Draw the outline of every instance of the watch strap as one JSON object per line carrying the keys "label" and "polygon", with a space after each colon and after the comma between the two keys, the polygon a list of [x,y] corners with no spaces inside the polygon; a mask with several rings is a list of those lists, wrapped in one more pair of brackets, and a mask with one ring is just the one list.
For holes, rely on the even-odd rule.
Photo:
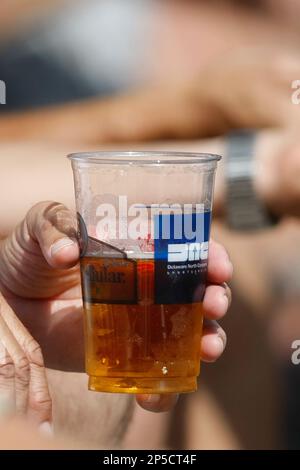
{"label": "watch strap", "polygon": [[277,221],[269,212],[264,203],[260,200],[255,191],[254,183],[255,169],[254,158],[256,135],[254,131],[245,130],[232,133],[228,135],[227,142],[226,181],[227,185],[226,194],[226,217],[229,227],[236,230],[256,230],[266,228],[274,225]]}

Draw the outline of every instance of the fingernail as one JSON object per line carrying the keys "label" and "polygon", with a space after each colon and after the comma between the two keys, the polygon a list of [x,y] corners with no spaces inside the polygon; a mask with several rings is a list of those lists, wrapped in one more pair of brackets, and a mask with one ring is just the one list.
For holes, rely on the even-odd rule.
{"label": "fingernail", "polygon": [[53,427],[51,423],[49,422],[43,422],[39,427],[39,432],[45,436],[49,436],[47,437],[53,436]]}
{"label": "fingernail", "polygon": [[218,347],[220,347],[220,350],[224,351],[226,346],[227,340],[227,339],[226,335],[222,333],[218,333],[216,340],[218,343]]}
{"label": "fingernail", "polygon": [[147,403],[150,403],[154,405],[159,403],[161,399],[161,396],[158,394],[150,394],[143,400]]}
{"label": "fingernail", "polygon": [[159,402],[160,398],[160,395],[156,394],[139,394],[140,400],[141,398],[144,403],[155,403]]}
{"label": "fingernail", "polygon": [[218,340],[220,348],[220,349],[224,350],[225,345],[224,342],[223,338],[220,337],[222,336],[218,336]]}
{"label": "fingernail", "polygon": [[65,237],[67,238],[63,238],[54,243],[51,247],[51,254],[52,256],[56,254],[61,250],[65,248],[74,244],[75,242],[69,238]]}

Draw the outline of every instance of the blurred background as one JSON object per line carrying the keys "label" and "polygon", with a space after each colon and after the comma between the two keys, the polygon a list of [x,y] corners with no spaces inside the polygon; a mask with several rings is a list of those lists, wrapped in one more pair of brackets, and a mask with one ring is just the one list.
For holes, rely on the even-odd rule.
{"label": "blurred background", "polygon": [[[0,157],[5,167],[14,172],[18,181],[29,176],[21,160],[34,153],[43,166],[43,157],[55,160],[70,150],[81,150],[78,142],[56,140],[54,135],[36,138],[29,116],[46,109],[81,101],[98,103],[141,90],[204,81],[203,90],[210,83],[207,93],[224,102],[222,106],[239,106],[233,98],[237,92],[241,98],[240,126],[231,116],[234,128],[253,126],[263,142],[261,151],[290,166],[294,180],[299,174],[300,149],[297,130],[299,116],[291,103],[291,80],[300,79],[299,55],[300,35],[298,22],[300,3],[296,0],[117,0],[0,0],[0,77],[7,85],[7,104],[0,106]],[[160,415],[151,414],[136,408],[122,444],[126,448],[247,449],[273,449],[300,448],[300,369],[291,362],[291,343],[300,337],[300,264],[298,207],[293,201],[293,210],[288,211],[275,227],[264,230],[238,232],[229,228],[222,210],[217,210],[212,235],[225,245],[232,258],[235,269],[232,306],[222,325],[228,334],[228,345],[222,358],[213,365],[203,365],[197,393],[181,397],[176,408],[171,412]],[[54,393],[56,431],[81,442],[88,440],[98,447],[114,445],[113,439],[105,435],[106,422],[110,417],[102,411],[106,404],[83,390],[84,385],[76,375],[49,371],[49,381]],[[223,132],[221,126],[207,132],[193,131],[191,136],[171,133],[172,143],[159,134],[159,147],[192,150],[219,149],[231,126],[227,123]],[[19,202],[22,198],[22,210],[42,198],[62,199],[62,187],[72,195],[71,177],[47,193],[12,192],[7,181],[3,182],[1,197],[14,199],[10,213],[1,213],[2,226],[11,228],[19,215]],[[67,400],[63,401],[62,380],[74,391],[77,387],[81,394],[72,403],[72,409],[68,409]],[[113,137],[106,142],[93,137],[89,143],[85,138],[82,144],[97,148],[104,143],[114,144]],[[12,126],[21,116],[28,116],[28,126]],[[284,191],[279,183],[275,191],[279,200]],[[6,174],[2,173],[2,180],[12,178]],[[1,228],[3,237],[9,229]],[[271,119],[264,118],[268,111]],[[300,195],[294,190],[293,197]]]}
{"label": "blurred background", "polygon": [[32,0],[13,1],[3,0],[1,7],[1,79],[9,83],[7,109],[22,109],[57,103],[62,103],[79,98],[108,95],[153,82],[194,77],[209,63],[220,60],[231,54],[234,49],[243,49],[257,46],[274,48],[286,44],[296,48],[299,40],[297,22],[300,6],[293,0],[237,0],[187,1],[167,0],[163,2],[156,0],[88,0],[84,2],[79,0],[58,0],[41,2]]}

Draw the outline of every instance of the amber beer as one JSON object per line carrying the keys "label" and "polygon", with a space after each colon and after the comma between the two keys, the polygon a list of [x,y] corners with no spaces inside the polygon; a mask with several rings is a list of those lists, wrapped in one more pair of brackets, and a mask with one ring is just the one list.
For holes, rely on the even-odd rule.
{"label": "amber beer", "polygon": [[81,265],[86,335],[86,368],[90,378],[89,387],[97,391],[140,393],[186,391],[193,391],[197,388],[196,378],[199,374],[200,362],[200,347],[202,327],[202,302],[197,302],[190,304],[155,304],[155,261],[150,259],[128,260],[130,259],[82,257]]}

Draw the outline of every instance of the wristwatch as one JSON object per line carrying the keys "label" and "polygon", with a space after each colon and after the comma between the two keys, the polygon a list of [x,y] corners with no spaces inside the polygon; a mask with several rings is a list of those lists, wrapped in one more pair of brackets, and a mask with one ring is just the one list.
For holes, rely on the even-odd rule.
{"label": "wristwatch", "polygon": [[255,167],[254,162],[254,156],[256,132],[249,130],[230,133],[227,137],[227,152],[225,164],[226,186],[226,197],[225,216],[229,227],[235,230],[246,231],[264,229],[276,224],[278,220],[270,213],[265,205],[256,194],[254,184]]}

